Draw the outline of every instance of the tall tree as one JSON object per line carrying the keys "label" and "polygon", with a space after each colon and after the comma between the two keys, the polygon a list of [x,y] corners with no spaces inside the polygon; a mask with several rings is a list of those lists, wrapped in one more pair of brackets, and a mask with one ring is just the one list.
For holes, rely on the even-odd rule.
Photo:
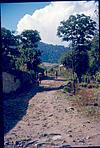
{"label": "tall tree", "polygon": [[34,30],[36,31],[30,30],[25,30],[27,31],[23,31],[17,38],[19,48],[20,54],[20,56],[17,61],[16,65],[19,66],[24,64],[25,62],[27,65],[29,70],[33,69],[35,72],[39,63],[40,65],[40,61],[39,57],[41,54],[39,50],[37,49],[38,45],[38,43],[41,39],[39,34],[38,31]]}
{"label": "tall tree", "polygon": [[68,20],[64,21],[62,21],[60,26],[58,27],[58,31],[57,33],[58,37],[61,37],[63,41],[71,41],[74,46],[77,45],[75,46],[79,45],[79,44],[88,46],[95,33],[96,27],[96,22],[91,19],[90,16],[85,16],[84,14],[78,15],[80,14],[75,15],[77,16],[71,15]]}
{"label": "tall tree", "polygon": [[99,69],[100,71],[100,54],[99,41],[99,34],[97,33],[94,37],[91,43],[91,50],[89,52],[89,67],[90,65],[89,71],[91,75],[95,75],[95,74]]}
{"label": "tall tree", "polygon": [[83,51],[80,52],[78,51],[79,49],[78,47],[78,49],[77,51],[76,49],[73,53],[73,50],[71,50],[67,51],[67,53],[63,55],[61,59],[61,63],[68,69],[71,68],[73,71],[73,77],[75,72],[76,73],[78,77],[80,82],[81,82],[81,74],[85,74],[86,70],[87,72],[88,66],[89,61],[87,52]]}
{"label": "tall tree", "polygon": [[[74,61],[73,61],[73,71],[76,72],[80,82],[81,82],[81,78],[82,74],[84,74],[87,70],[88,64],[88,57],[87,50],[90,49],[91,41],[92,40],[94,35],[95,35],[96,27],[96,22],[91,19],[90,16],[85,16],[84,14],[78,15],[80,14],[75,15],[77,16],[71,15],[68,20],[64,21],[63,20],[58,28],[58,29],[57,33],[58,37],[62,38],[62,41],[70,41],[71,43],[74,57],[73,58]],[[83,65],[83,58],[85,62],[87,60],[86,65]],[[78,62],[74,62],[75,61],[77,61]],[[86,68],[83,67],[85,66]],[[75,68],[76,67],[78,68]]]}
{"label": "tall tree", "polygon": [[16,38],[11,31],[5,28],[1,28],[1,38],[2,52],[2,69],[6,71],[9,70],[13,69],[11,68],[15,69],[15,61],[17,57],[19,54],[19,53],[16,47]]}

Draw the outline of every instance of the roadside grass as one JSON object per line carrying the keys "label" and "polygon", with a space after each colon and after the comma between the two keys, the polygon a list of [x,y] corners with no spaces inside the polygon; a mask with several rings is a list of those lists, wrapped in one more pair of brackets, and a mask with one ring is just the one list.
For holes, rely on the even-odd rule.
{"label": "roadside grass", "polygon": [[83,88],[85,89],[80,89],[78,93],[75,95],[69,95],[69,93],[61,91],[66,95],[64,95],[67,100],[71,101],[73,106],[77,108],[77,110],[80,114],[89,118],[92,120],[99,121],[100,119],[100,88]]}
{"label": "roadside grass", "polygon": [[95,94],[96,95],[100,95],[100,88],[97,88],[93,89],[93,90]]}
{"label": "roadside grass", "polygon": [[80,112],[84,115],[92,119],[96,120],[100,120],[100,88],[91,88],[93,89],[88,89],[82,90],[79,92],[79,96],[75,97],[79,99],[75,99],[77,100],[76,101],[78,100],[78,105],[80,109]]}
{"label": "roadside grass", "polygon": [[100,121],[100,108],[99,108],[95,106],[84,106],[83,108],[82,106],[81,113],[82,114],[93,120],[98,121]]}
{"label": "roadside grass", "polygon": [[81,113],[82,114],[94,120],[100,120],[100,88],[95,88],[89,89],[87,88],[83,90],[80,90],[78,95],[76,96],[76,100],[75,100],[77,103],[77,105]]}
{"label": "roadside grass", "polygon": [[[70,101],[73,107],[76,108],[77,108],[77,110],[80,114],[85,116],[94,120],[98,120],[99,122],[100,118],[100,84],[96,82],[86,83],[87,82],[83,82],[81,83],[76,85],[76,95],[73,95],[73,88],[70,86],[71,87],[65,86],[63,90],[61,91],[63,95],[62,98],[64,98],[69,101]],[[66,80],[66,86],[68,82],[72,82],[73,74],[72,76],[72,71],[70,70],[65,70],[63,69],[61,73],[61,76],[65,78]]]}
{"label": "roadside grass", "polygon": [[64,69],[60,72],[60,76],[66,79],[66,81],[72,80],[73,76],[71,70],[67,70],[65,69],[64,71]]}

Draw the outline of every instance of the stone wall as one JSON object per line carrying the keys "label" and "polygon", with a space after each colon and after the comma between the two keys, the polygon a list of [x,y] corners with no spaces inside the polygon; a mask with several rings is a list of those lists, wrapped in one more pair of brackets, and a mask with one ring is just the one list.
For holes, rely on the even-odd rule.
{"label": "stone wall", "polygon": [[3,85],[3,92],[6,93],[14,92],[15,91],[19,88],[20,88],[21,83],[19,79],[18,78],[16,79],[17,78],[13,75],[9,73],[5,72],[2,73]]}

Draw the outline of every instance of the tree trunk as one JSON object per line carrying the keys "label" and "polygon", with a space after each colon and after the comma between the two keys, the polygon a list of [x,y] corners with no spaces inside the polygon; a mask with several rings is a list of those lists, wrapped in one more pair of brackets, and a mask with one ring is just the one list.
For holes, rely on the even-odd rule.
{"label": "tree trunk", "polygon": [[75,96],[76,92],[75,80],[73,80],[73,93]]}
{"label": "tree trunk", "polygon": [[82,80],[81,76],[78,76],[79,82],[80,84],[82,81]]}

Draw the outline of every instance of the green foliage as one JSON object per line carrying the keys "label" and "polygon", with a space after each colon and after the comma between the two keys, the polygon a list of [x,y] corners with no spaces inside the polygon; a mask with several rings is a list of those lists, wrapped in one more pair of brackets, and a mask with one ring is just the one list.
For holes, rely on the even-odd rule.
{"label": "green foliage", "polygon": [[80,85],[82,87],[87,87],[88,83],[84,82],[81,82]]}
{"label": "green foliage", "polygon": [[[40,60],[39,56],[41,55],[41,52],[37,49],[38,45],[38,43],[40,40],[41,39],[38,32],[35,30],[36,31],[31,30],[27,30],[21,33],[21,35],[16,35],[15,37],[11,31],[4,28],[1,29],[1,34],[2,48],[3,52],[2,56],[3,58],[2,62],[3,66],[3,71],[9,71],[17,69],[17,71],[21,70],[22,71],[26,71],[22,77],[21,80],[22,84],[26,83],[26,84],[30,83],[30,82],[36,73],[36,71],[38,71],[40,70],[38,66],[40,64]],[[32,71],[33,69],[34,73],[34,74],[29,73],[29,71]]]}
{"label": "green foliage", "polygon": [[82,76],[82,81],[86,82],[87,83],[91,82],[90,81],[90,76],[87,74],[86,74]]}
{"label": "green foliage", "polygon": [[100,83],[100,72],[97,72],[95,76],[96,77],[96,81]]}
{"label": "green foliage", "polygon": [[96,22],[93,21],[90,17],[91,16],[85,16],[84,14],[78,15],[80,14],[75,15],[77,16],[71,15],[68,20],[64,21],[61,22],[61,24],[58,28],[58,30],[57,35],[62,38],[63,41],[72,41],[72,43],[75,47],[75,45],[77,46],[78,44],[82,44],[88,46],[89,46],[90,41],[94,35],[95,34],[96,26]]}
{"label": "green foliage", "polygon": [[100,88],[97,88],[93,89],[93,90],[96,95],[99,94],[100,94]]}
{"label": "green foliage", "polygon": [[94,35],[95,35],[96,27],[96,22],[93,21],[89,16],[85,16],[84,14],[79,15],[78,13],[76,16],[71,15],[68,20],[64,21],[62,21],[60,26],[58,27],[58,31],[57,33],[58,37],[62,38],[63,41],[71,41],[71,45],[72,51],[71,51],[64,56],[62,62],[66,67],[71,68],[72,68],[74,74],[74,71],[77,75],[79,79],[79,82],[81,82],[81,79],[82,75],[86,73],[89,67],[89,59],[88,55],[87,50],[90,49],[91,41]]}
{"label": "green foliage", "polygon": [[74,90],[70,87],[66,86],[66,88],[65,86],[63,90],[66,94],[66,92],[70,93]]}
{"label": "green foliage", "polygon": [[89,56],[89,68],[90,66],[89,71],[90,72],[92,76],[93,75],[100,69],[100,55],[99,42],[99,34],[97,33],[94,37],[91,44],[91,50],[88,52]]}
{"label": "green foliage", "polygon": [[82,75],[86,73],[88,69],[88,61],[89,63],[88,59],[88,55],[86,50],[85,52],[83,47],[78,47],[75,51],[71,50],[70,50],[62,57],[61,62],[66,68],[72,68],[73,70],[77,75],[79,79],[80,79]]}
{"label": "green foliage", "polygon": [[3,71],[7,71],[11,69],[15,69],[15,63],[16,59],[19,55],[19,52],[16,46],[16,38],[11,31],[4,28],[1,28],[1,41],[2,45],[1,43],[2,47],[2,67]]}
{"label": "green foliage", "polygon": [[62,65],[66,66],[66,68],[72,68],[72,64],[73,54],[71,50],[68,51],[64,54],[62,56],[60,60],[61,64],[64,64]]}
{"label": "green foliage", "polygon": [[99,48],[99,33],[97,32],[94,37],[91,44],[92,48],[97,49]]}
{"label": "green foliage", "polygon": [[80,82],[82,81],[80,80],[83,74],[85,74],[87,72],[89,65],[89,63],[88,54],[86,50],[84,50],[84,46],[80,46],[82,47],[78,47],[75,51],[73,57],[74,55],[73,60],[73,68],[76,73],[78,77]]}
{"label": "green foliage", "polygon": [[56,45],[48,44],[41,42],[40,42],[38,46],[38,47],[41,52],[41,59],[43,62],[54,63],[59,63],[59,60],[62,54],[68,50],[67,46],[66,49],[64,46]]}
{"label": "green foliage", "polygon": [[95,83],[91,83],[87,85],[87,88],[98,88],[99,86],[99,85]]}
{"label": "green foliage", "polygon": [[18,47],[20,54],[21,55],[17,58],[16,65],[18,69],[24,64],[26,63],[28,68],[28,70],[32,70],[32,68],[35,72],[37,70],[37,66],[40,64],[40,60],[39,56],[41,55],[41,52],[37,49],[38,45],[38,43],[41,39],[39,35],[38,31],[34,30],[36,31],[31,30],[27,30],[23,32],[22,31],[21,36],[20,34],[17,38]]}
{"label": "green foliage", "polygon": [[64,77],[66,80],[72,80],[72,70],[70,69],[62,69],[60,72],[60,76]]}
{"label": "green foliage", "polygon": [[[11,31],[4,28],[1,28],[1,39],[2,45],[2,49],[6,51],[7,54],[9,52],[10,48],[9,46],[13,45],[11,46],[15,45],[15,38],[13,34],[12,35]],[[7,49],[8,49],[8,50],[7,51]]]}
{"label": "green foliage", "polygon": [[25,48],[27,47],[30,48],[28,47],[33,48],[37,48],[38,46],[38,44],[37,44],[41,39],[39,34],[38,31],[34,30],[35,31],[31,30],[26,30],[22,32],[21,35],[21,40],[23,44],[23,48],[24,46]]}
{"label": "green foliage", "polygon": [[65,94],[66,92],[71,93],[73,90],[73,82],[72,81],[68,81],[67,80],[66,85],[63,90],[64,90]]}

